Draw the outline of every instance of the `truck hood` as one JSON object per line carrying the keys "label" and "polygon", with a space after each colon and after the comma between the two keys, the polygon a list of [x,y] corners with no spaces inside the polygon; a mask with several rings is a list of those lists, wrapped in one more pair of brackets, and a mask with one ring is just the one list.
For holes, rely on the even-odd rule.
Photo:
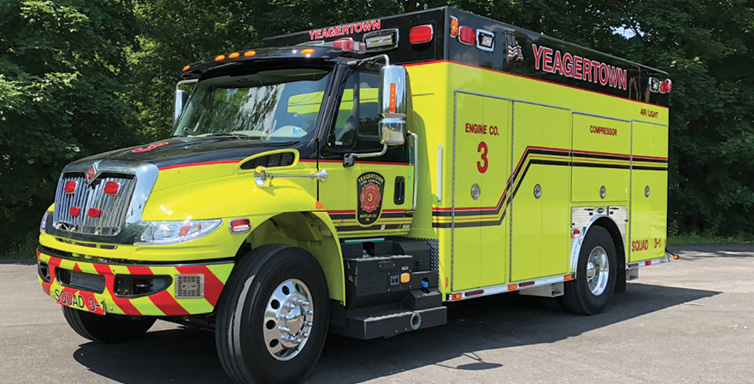
{"label": "truck hood", "polygon": [[302,147],[314,146],[312,143],[261,141],[230,136],[211,136],[209,137],[190,137],[172,138],[143,145],[116,150],[99,154],[79,160],[71,164],[109,160],[120,161],[126,163],[151,163],[160,168],[200,163],[235,160],[240,160],[261,152],[283,148],[292,147],[304,152]]}

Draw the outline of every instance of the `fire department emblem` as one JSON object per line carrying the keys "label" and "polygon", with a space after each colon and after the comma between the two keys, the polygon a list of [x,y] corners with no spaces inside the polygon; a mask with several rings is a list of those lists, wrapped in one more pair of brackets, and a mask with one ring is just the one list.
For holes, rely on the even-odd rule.
{"label": "fire department emblem", "polygon": [[384,179],[379,173],[369,172],[361,175],[357,180],[358,205],[356,217],[359,224],[366,226],[370,225],[377,221],[381,214],[382,203],[384,191]]}
{"label": "fire department emblem", "polygon": [[93,182],[99,172],[98,166],[98,162],[94,162],[86,174],[87,183],[90,184]]}

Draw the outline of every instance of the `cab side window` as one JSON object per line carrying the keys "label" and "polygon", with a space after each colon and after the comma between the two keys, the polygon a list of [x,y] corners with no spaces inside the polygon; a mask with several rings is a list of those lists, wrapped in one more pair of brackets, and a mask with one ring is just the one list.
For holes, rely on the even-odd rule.
{"label": "cab side window", "polygon": [[372,150],[379,147],[380,136],[377,124],[381,117],[379,113],[379,92],[380,76],[378,72],[368,71],[359,71],[351,74],[345,82],[338,111],[333,128],[330,135],[330,142],[335,148],[355,150]]}

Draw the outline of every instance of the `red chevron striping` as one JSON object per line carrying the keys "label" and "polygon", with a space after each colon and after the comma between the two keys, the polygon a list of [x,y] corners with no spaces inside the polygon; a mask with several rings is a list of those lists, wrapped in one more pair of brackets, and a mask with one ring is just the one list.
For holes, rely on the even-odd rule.
{"label": "red chevron striping", "polygon": [[132,266],[128,266],[129,273],[133,275],[153,275],[153,273],[149,267]]}
{"label": "red chevron striping", "polygon": [[106,286],[109,293],[114,304],[122,310],[124,314],[131,315],[140,316],[141,312],[131,303],[129,299],[123,299],[115,297],[114,288],[114,282],[115,276],[109,266],[102,264],[93,264],[97,272],[101,275],[105,276],[106,280]]}
{"label": "red chevron striping", "polygon": [[184,309],[168,291],[163,291],[156,294],[148,296],[149,299],[167,316],[182,316],[189,315],[189,312]]}
{"label": "red chevron striping", "polygon": [[175,268],[182,274],[202,274],[206,277],[204,279],[205,291],[205,299],[213,306],[215,306],[224,287],[224,283],[206,266],[184,266]]}
{"label": "red chevron striping", "polygon": [[74,266],[73,270],[77,272],[82,272],[81,268],[79,266],[77,262]]}

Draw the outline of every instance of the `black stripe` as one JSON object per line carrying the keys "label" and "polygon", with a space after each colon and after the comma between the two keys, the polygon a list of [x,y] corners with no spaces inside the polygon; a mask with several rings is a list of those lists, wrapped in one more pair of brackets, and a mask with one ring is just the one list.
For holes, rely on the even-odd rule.
{"label": "black stripe", "polygon": [[[531,150],[526,152],[524,162],[527,165],[521,173],[520,181],[516,186],[510,198],[509,204],[515,197],[531,165],[544,165],[571,166],[593,168],[632,169],[631,165],[598,164],[567,160],[544,160],[536,159],[526,162],[526,157],[528,157],[530,152],[543,154],[564,153],[563,151],[535,150]],[[453,227],[458,228],[471,227],[494,226],[500,225],[508,212],[504,212],[500,219],[495,221],[481,221],[477,222],[455,223],[454,227],[451,223],[437,223],[433,222],[432,228],[448,228]],[[499,203],[498,208],[494,211],[490,209],[484,210],[464,211],[455,211],[455,217],[479,215],[493,216],[498,214],[503,205],[504,200]],[[668,171],[665,167],[659,166],[654,167],[650,166],[633,166],[633,169],[640,170]],[[444,217],[453,216],[453,211],[433,211],[433,217]],[[596,155],[584,156],[593,158],[629,160],[625,158]],[[654,160],[649,162],[666,163],[666,161],[658,160]],[[514,174],[509,184],[516,180],[516,175]],[[507,190],[511,190],[509,185]],[[648,161],[643,159],[639,161]]]}

